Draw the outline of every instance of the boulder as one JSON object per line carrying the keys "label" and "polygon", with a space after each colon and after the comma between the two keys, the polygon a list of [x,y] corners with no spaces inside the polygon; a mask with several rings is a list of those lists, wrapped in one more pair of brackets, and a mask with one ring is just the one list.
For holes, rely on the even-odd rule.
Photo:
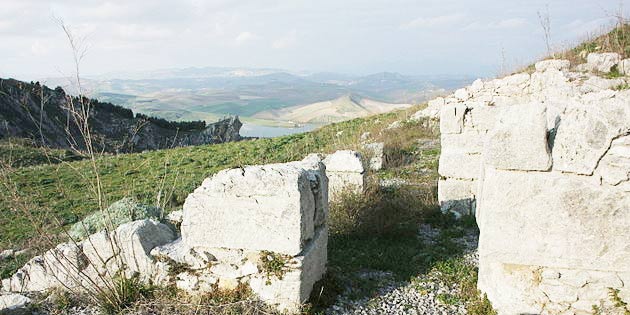
{"label": "boulder", "polygon": [[28,310],[28,306],[31,302],[31,299],[25,296],[18,294],[12,294],[4,294],[0,295],[0,314],[5,315],[21,315],[32,314],[30,310]]}
{"label": "boulder", "polygon": [[570,61],[566,60],[550,59],[552,60],[546,60],[540,61],[535,64],[535,68],[537,72],[544,72],[550,69],[565,71],[569,70],[570,66]]}
{"label": "boulder", "polygon": [[122,269],[128,276],[138,272],[142,280],[149,281],[157,272],[154,258],[150,254],[151,250],[158,246],[172,242],[175,238],[175,234],[169,227],[154,220],[146,219],[123,224],[110,233],[104,231],[91,235],[82,242],[83,252],[89,262],[88,273],[94,278],[95,274],[108,274],[111,278]]}
{"label": "boulder", "polygon": [[475,190],[477,183],[473,180],[465,180],[448,178],[450,179],[444,179],[439,181],[438,190],[438,199],[440,203],[441,210],[446,213],[447,212],[453,213],[457,216],[474,214],[475,210]]}
{"label": "boulder", "polygon": [[6,291],[17,292],[42,291],[52,288],[73,288],[79,286],[83,277],[80,272],[88,265],[82,253],[81,246],[73,243],[62,243],[40,256],[36,256],[31,259],[10,278],[6,283],[3,280],[3,287]]}
{"label": "boulder", "polygon": [[609,73],[614,66],[618,64],[621,60],[620,54],[615,53],[589,53],[587,57],[587,66],[589,69],[604,73]]}

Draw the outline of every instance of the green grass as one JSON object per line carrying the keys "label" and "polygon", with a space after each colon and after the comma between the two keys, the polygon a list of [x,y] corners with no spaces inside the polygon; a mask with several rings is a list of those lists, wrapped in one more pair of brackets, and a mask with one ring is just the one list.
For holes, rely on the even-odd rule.
{"label": "green grass", "polygon": [[[361,133],[382,128],[391,122],[411,114],[411,111],[392,113],[330,125],[313,132],[275,138],[147,152],[143,153],[101,157],[96,161],[107,205],[129,195],[146,204],[156,204],[159,195],[161,204],[168,209],[181,206],[186,197],[207,177],[222,169],[246,165],[288,161],[302,159],[306,154],[314,152],[329,152],[339,148],[356,148]],[[16,168],[0,177],[0,184],[6,192],[0,195],[0,248],[13,247],[21,248],[29,244],[37,244],[36,240],[42,230],[59,232],[61,228],[98,209],[97,201],[91,187],[95,176],[89,160],[75,162]]]}
{"label": "green grass", "polygon": [[79,160],[83,158],[69,150],[51,149],[38,147],[26,140],[22,139],[5,139],[0,141],[0,165],[6,165],[15,168],[45,164],[57,164],[63,162],[67,162]]}

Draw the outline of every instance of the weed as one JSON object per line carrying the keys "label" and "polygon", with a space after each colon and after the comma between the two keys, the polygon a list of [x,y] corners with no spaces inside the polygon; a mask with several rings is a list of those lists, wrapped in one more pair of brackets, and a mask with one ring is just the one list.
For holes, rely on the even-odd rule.
{"label": "weed", "polygon": [[135,303],[143,299],[151,297],[154,288],[145,284],[139,279],[139,275],[135,274],[129,277],[122,274],[118,274],[111,278],[111,288],[101,290],[93,295],[96,304],[102,313],[108,315],[120,314]]}
{"label": "weed", "polygon": [[264,250],[260,254],[260,260],[259,269],[265,273],[266,277],[266,284],[270,286],[272,277],[276,277],[277,279],[282,280],[284,276],[290,267],[289,265],[292,257],[288,255],[273,252]]}

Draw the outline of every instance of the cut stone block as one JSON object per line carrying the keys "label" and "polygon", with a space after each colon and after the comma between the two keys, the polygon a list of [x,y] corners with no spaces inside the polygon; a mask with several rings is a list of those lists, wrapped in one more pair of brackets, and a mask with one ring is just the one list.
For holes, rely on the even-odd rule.
{"label": "cut stone block", "polygon": [[313,191],[312,182],[313,174],[298,163],[246,166],[241,169],[224,170],[205,180],[186,200],[184,206],[184,216],[181,228],[182,240],[190,247],[198,246],[256,250],[267,250],[290,255],[295,255],[302,251],[304,244],[313,237],[315,221],[318,216],[316,212],[316,200],[317,192]]}
{"label": "cut stone block", "polygon": [[440,112],[440,132],[443,134],[454,134],[461,133],[463,126],[464,116],[466,112],[467,108],[464,104],[460,103],[455,104],[448,104],[444,105]]}
{"label": "cut stone block", "polygon": [[498,117],[494,127],[489,133],[484,155],[487,164],[497,169],[518,170],[530,170],[547,171],[551,166],[551,156],[547,143],[547,124],[546,107],[540,104],[533,103],[504,109]]}
{"label": "cut stone block", "polygon": [[327,226],[318,230],[313,240],[307,246],[302,253],[292,259],[291,268],[280,280],[274,276],[269,280],[267,275],[256,275],[251,278],[249,284],[252,289],[262,300],[274,305],[279,309],[291,313],[298,313],[301,304],[307,301],[315,283],[321,280],[326,271],[327,254],[328,232]]}

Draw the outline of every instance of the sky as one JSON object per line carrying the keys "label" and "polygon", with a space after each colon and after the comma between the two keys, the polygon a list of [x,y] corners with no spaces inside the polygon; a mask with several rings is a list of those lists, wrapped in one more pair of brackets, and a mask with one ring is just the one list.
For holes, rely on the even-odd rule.
{"label": "sky", "polygon": [[414,75],[433,75],[437,74],[491,76],[507,68],[516,68],[544,55],[546,47],[538,12],[549,16],[551,43],[557,49],[570,46],[610,25],[624,0],[349,0],[123,0],[107,1],[85,0],[0,0],[0,77],[35,78],[70,75],[73,71],[72,52],[60,26],[60,19],[73,32],[76,41],[86,50],[80,68],[83,75],[172,68],[215,66],[228,67],[267,67],[301,71],[367,74],[386,71]]}

